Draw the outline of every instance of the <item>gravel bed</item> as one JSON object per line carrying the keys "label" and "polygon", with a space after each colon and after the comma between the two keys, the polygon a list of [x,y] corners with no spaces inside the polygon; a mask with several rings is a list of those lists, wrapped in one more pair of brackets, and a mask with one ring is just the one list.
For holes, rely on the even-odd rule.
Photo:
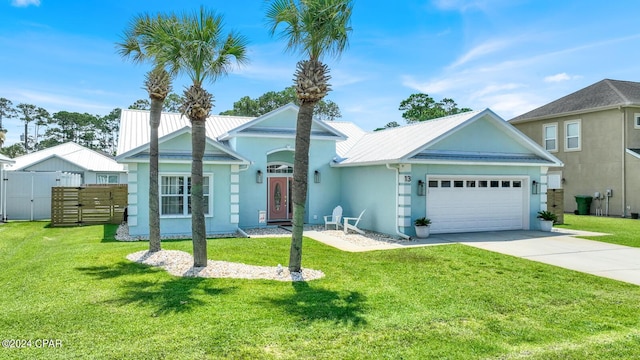
{"label": "gravel bed", "polygon": [[[127,222],[123,222],[118,228],[115,235],[115,239],[119,241],[127,242],[144,241],[148,240],[148,236],[129,236],[129,230]],[[206,237],[225,238],[243,237],[243,235],[236,233],[230,233],[226,234],[219,234],[209,235]],[[181,235],[183,236],[175,235],[161,235],[161,239],[191,239],[192,235]]]}
{"label": "gravel bed", "polygon": [[[361,247],[369,247],[379,245],[382,243],[389,243],[393,244],[406,242],[409,240],[395,238],[385,234],[369,231],[365,231],[364,235],[352,232],[345,234],[343,230],[325,230],[324,225],[308,225],[304,227],[304,231],[317,231]],[[245,229],[242,230],[251,237],[259,237],[290,236],[291,232],[283,228],[274,226]],[[122,223],[117,230],[115,238],[120,241],[133,241],[148,240],[148,237],[135,237],[129,236],[127,223]],[[243,235],[239,233],[231,234],[216,234],[215,238],[232,237],[242,237]],[[191,236],[161,236],[161,239],[189,239],[192,237]]]}
{"label": "gravel bed", "polygon": [[[304,227],[304,231],[317,231],[353,244],[358,246],[367,247],[379,245],[382,243],[401,243],[409,241],[407,240],[394,238],[386,234],[369,231],[365,231],[364,235],[352,232],[345,234],[343,230],[325,230],[324,225],[308,225]],[[243,229],[250,237],[286,236],[290,236],[291,232],[285,229],[278,227],[263,227],[265,228]]]}
{"label": "gravel bed", "polygon": [[319,279],[325,276],[322,271],[302,268],[301,272],[290,273],[288,268],[280,265],[272,267],[266,266],[256,266],[238,263],[208,260],[207,267],[193,267],[193,257],[188,253],[176,250],[163,250],[151,253],[145,250],[126,255],[128,260],[149,265],[163,268],[172,275],[184,277],[223,278],[264,279],[282,281],[306,281]]}

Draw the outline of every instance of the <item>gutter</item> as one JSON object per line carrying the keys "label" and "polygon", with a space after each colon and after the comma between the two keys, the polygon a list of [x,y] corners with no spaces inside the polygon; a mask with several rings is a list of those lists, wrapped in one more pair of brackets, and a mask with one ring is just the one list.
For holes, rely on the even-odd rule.
{"label": "gutter", "polygon": [[395,187],[395,221],[394,219],[395,224],[394,226],[396,235],[407,240],[411,240],[410,236],[407,235],[401,232],[400,231],[398,225],[397,218],[398,220],[398,198],[399,194],[398,190],[399,168],[395,167],[391,167],[388,163],[384,165],[386,165],[387,169],[391,170],[395,170],[395,181],[394,179]]}

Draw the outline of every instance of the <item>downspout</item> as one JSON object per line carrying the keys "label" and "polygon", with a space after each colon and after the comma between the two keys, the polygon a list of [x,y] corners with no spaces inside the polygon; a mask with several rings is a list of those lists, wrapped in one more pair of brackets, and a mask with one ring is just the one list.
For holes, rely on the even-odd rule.
{"label": "downspout", "polygon": [[626,125],[627,127],[626,110],[620,106],[619,108],[622,112],[622,162],[621,166],[622,172],[621,182],[622,188],[622,217],[626,217],[626,173]]}
{"label": "downspout", "polygon": [[391,170],[395,170],[395,181],[394,179],[395,187],[395,221],[394,219],[395,224],[394,226],[396,235],[404,239],[408,240],[412,239],[407,235],[401,232],[400,232],[398,224],[398,209],[399,203],[398,199],[399,195],[398,186],[399,172],[399,168],[395,167],[391,167],[388,163],[386,165],[387,169]]}

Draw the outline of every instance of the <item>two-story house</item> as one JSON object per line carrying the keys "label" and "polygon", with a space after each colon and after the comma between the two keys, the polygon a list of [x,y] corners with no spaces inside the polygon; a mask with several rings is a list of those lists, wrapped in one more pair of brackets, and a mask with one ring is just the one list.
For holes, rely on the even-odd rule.
{"label": "two-story house", "polygon": [[615,216],[629,216],[640,211],[640,188],[638,184],[640,180],[640,82],[624,81],[605,79],[510,120],[509,122],[548,151],[552,153],[565,164],[564,168],[549,168],[549,188],[564,188],[564,210],[568,213],[577,209],[575,195],[585,195],[594,197],[590,210],[591,214],[599,214]]}

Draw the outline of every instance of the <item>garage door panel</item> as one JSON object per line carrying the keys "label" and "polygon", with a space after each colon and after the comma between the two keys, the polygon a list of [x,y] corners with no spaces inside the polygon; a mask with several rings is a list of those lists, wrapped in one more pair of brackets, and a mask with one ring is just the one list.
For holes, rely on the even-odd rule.
{"label": "garage door panel", "polygon": [[[432,220],[431,233],[444,233],[523,229],[524,207],[524,191],[522,187],[513,187],[513,177],[506,180],[500,178],[499,187],[429,187],[427,194],[427,216]],[[522,184],[522,179],[517,179],[518,186]],[[478,180],[474,178],[465,179],[464,183],[467,184],[467,180]],[[453,185],[453,180],[449,183]]]}

